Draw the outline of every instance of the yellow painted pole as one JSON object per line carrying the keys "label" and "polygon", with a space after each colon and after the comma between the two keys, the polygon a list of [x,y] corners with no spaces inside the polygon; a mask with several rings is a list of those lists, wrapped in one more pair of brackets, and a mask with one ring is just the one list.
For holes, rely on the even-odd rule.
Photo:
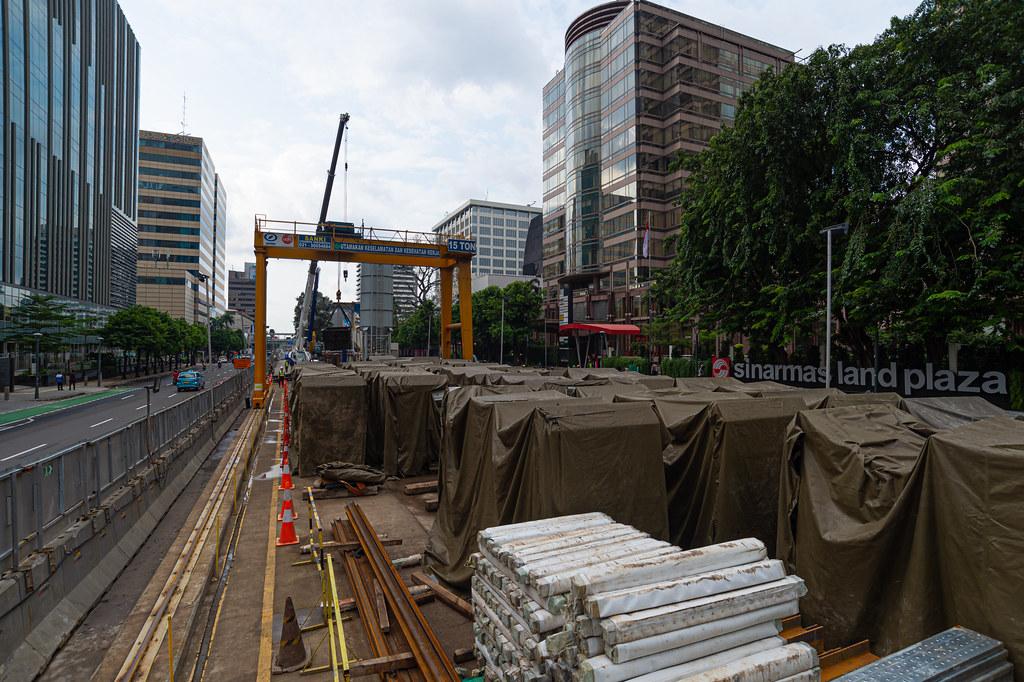
{"label": "yellow painted pole", "polygon": [[263,247],[257,247],[255,253],[257,262],[255,287],[256,301],[256,306],[254,326],[254,362],[253,407],[263,407],[268,386],[264,386],[267,372],[266,359],[267,350],[266,345],[266,272],[267,260]]}
{"label": "yellow painted pole", "polygon": [[472,295],[471,269],[469,260],[462,260],[458,266],[458,278],[462,349],[462,355],[464,360],[473,360]]}
{"label": "yellow painted pole", "polygon": [[440,306],[441,310],[440,331],[440,350],[441,358],[451,359],[451,331],[449,327],[452,322],[452,309],[453,299],[452,292],[453,268],[440,268]]}

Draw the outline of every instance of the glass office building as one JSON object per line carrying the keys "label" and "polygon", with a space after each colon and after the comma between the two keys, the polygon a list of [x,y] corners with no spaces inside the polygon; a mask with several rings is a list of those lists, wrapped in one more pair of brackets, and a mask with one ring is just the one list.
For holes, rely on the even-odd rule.
{"label": "glass office building", "polygon": [[139,80],[140,48],[116,0],[5,0],[0,6],[0,67],[3,73],[3,93],[0,104],[4,126],[0,141],[0,328],[10,319],[11,311],[28,292],[55,294],[76,310],[102,315],[135,302]]}
{"label": "glass office building", "polygon": [[[565,35],[565,65],[543,88],[543,275],[547,320],[558,320],[559,296],[570,298],[573,321],[645,322],[648,318],[646,287],[651,270],[666,266],[673,256],[665,240],[678,226],[681,218],[676,204],[687,174],[670,166],[680,152],[699,152],[719,129],[733,121],[739,96],[766,69],[779,69],[794,59],[791,52],[682,13],[642,0],[602,3],[572,21]],[[651,225],[647,257],[643,253],[644,232]]]}
{"label": "glass office building", "polygon": [[206,322],[208,305],[212,316],[223,314],[227,309],[228,278],[225,254],[227,223],[226,190],[202,138],[142,130],[139,139],[138,302],[191,322]]}

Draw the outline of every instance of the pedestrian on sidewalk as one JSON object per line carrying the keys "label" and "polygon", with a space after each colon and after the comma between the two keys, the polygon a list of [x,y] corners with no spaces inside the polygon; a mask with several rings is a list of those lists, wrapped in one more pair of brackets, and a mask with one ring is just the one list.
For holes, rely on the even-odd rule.
{"label": "pedestrian on sidewalk", "polygon": [[57,391],[63,391],[64,377],[63,373],[59,372],[55,375],[55,380],[57,387]]}
{"label": "pedestrian on sidewalk", "polygon": [[75,391],[77,386],[76,381],[76,376],[73,370],[69,374],[69,378],[70,390]]}

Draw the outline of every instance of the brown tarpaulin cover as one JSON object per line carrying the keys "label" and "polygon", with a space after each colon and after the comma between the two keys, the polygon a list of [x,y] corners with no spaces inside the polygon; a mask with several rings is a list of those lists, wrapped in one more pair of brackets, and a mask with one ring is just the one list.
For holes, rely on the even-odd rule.
{"label": "brown tarpaulin cover", "polygon": [[[671,443],[663,452],[672,542],[684,548],[698,547],[746,537],[756,537],[764,542],[770,555],[774,555],[778,504],[780,457],[789,423],[797,412],[806,407],[800,398],[753,398],[737,391],[658,396],[652,402],[671,438]],[[618,401],[644,400],[644,396],[617,396]]]}
{"label": "brown tarpaulin cover", "polygon": [[799,412],[789,430],[781,479],[777,555],[786,562],[788,571],[804,578],[809,592],[801,601],[801,612],[807,622],[822,624],[833,643],[846,645],[866,638],[877,646],[886,638],[882,624],[885,614],[906,611],[905,605],[891,599],[894,582],[902,579],[900,567],[906,567],[910,539],[908,521],[915,509],[913,486],[908,487],[930,430],[906,413],[889,404],[867,404],[856,406]]}
{"label": "brown tarpaulin cover", "polygon": [[387,475],[411,476],[425,472],[437,458],[440,442],[440,415],[432,394],[446,387],[446,377],[428,372],[379,371],[372,375],[369,392],[371,421],[367,437],[367,463],[383,469]]}
{"label": "brown tarpaulin cover", "polygon": [[983,398],[974,396],[954,396],[950,397],[908,398],[903,401],[902,408],[923,422],[937,429],[950,429],[983,419],[1008,416],[1006,412]]}
{"label": "brown tarpaulin cover", "polygon": [[569,398],[553,391],[473,397],[463,405],[447,403],[445,420],[451,430],[463,429],[463,441],[445,449],[439,482],[439,509],[425,549],[428,563],[443,580],[465,586],[473,573],[465,563],[475,550],[478,531],[491,526],[599,510],[662,539],[668,534],[664,480],[660,454],[663,446],[661,426],[649,403],[615,404],[587,399]]}
{"label": "brown tarpaulin cover", "polygon": [[891,405],[898,408],[902,407],[904,398],[898,394],[890,392],[868,393],[848,393],[838,392],[828,397],[825,406],[827,408],[832,408],[870,404],[884,404]]}
{"label": "brown tarpaulin cover", "polygon": [[318,464],[336,460],[360,463],[364,461],[367,416],[366,405],[366,383],[362,377],[350,371],[311,365],[301,367],[295,380],[290,383],[289,400],[291,407],[291,448],[293,469],[302,476],[312,476]]}
{"label": "brown tarpaulin cover", "polygon": [[1018,682],[1024,679],[1024,423],[1003,416],[971,423],[930,437],[912,483],[916,515],[910,515],[901,539],[909,545],[909,560],[903,571],[894,572],[895,584],[902,587],[897,608],[890,608],[878,631],[878,641],[886,654],[957,624],[1002,641],[1008,649]]}

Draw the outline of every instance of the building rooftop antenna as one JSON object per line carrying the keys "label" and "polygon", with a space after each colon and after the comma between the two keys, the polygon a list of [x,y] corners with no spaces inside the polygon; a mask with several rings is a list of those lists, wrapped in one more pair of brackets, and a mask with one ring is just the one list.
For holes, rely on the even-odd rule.
{"label": "building rooftop antenna", "polygon": [[183,136],[187,134],[187,93],[183,90],[182,103],[182,108],[181,129],[179,135]]}

